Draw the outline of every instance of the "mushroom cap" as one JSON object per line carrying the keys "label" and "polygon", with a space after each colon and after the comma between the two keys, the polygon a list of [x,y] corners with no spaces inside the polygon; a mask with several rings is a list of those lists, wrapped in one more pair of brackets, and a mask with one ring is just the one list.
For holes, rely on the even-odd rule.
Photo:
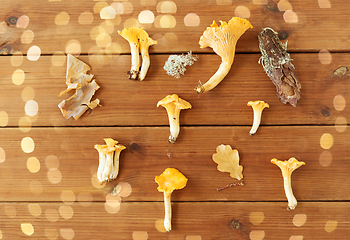
{"label": "mushroom cap", "polygon": [[262,110],[267,107],[268,108],[269,108],[269,104],[261,100],[258,100],[254,101],[249,101],[247,104],[247,106],[250,106],[254,108],[255,109],[260,109]]}
{"label": "mushroom cap", "polygon": [[141,51],[146,50],[152,45],[157,44],[157,41],[156,41],[149,37],[148,33],[144,30],[142,29],[138,34],[138,38],[140,43],[140,47]]}
{"label": "mushroom cap", "polygon": [[200,48],[211,47],[214,51],[216,53],[223,58],[229,57],[226,55],[230,55],[234,54],[236,44],[239,38],[244,34],[246,30],[253,27],[249,21],[245,19],[237,17],[233,17],[228,23],[224,21],[220,21],[221,25],[222,26],[218,26],[215,21],[205,30],[199,41]]}
{"label": "mushroom cap", "polygon": [[156,176],[155,179],[159,186],[157,188],[159,192],[172,193],[174,189],[175,190],[184,188],[186,186],[188,179],[180,172],[177,169],[173,168],[167,168],[160,176]]}
{"label": "mushroom cap", "polygon": [[93,147],[96,149],[100,152],[104,153],[105,154],[110,153],[116,151],[121,151],[125,149],[126,149],[126,147],[120,144],[118,144],[118,141],[114,140],[111,138],[107,138],[103,140],[106,142],[106,145],[97,145],[97,144]]}
{"label": "mushroom cap", "polygon": [[125,28],[121,31],[118,31],[118,33],[130,43],[138,43],[138,35],[141,30],[143,30],[143,28],[131,27],[133,28]]}
{"label": "mushroom cap", "polygon": [[185,100],[179,98],[177,94],[173,94],[171,95],[167,95],[164,99],[160,100],[157,104],[157,107],[162,106],[164,106],[170,103],[174,104],[178,109],[188,109],[192,107],[190,103]]}
{"label": "mushroom cap", "polygon": [[272,163],[278,166],[281,170],[284,177],[286,176],[290,176],[294,170],[298,168],[303,165],[305,165],[305,162],[299,161],[296,158],[292,157],[288,160],[282,161],[275,158],[271,159],[271,163]]}

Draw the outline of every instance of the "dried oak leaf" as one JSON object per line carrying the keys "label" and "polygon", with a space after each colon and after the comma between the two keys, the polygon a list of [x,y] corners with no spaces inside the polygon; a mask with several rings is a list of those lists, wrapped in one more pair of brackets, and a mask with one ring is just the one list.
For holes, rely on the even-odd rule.
{"label": "dried oak leaf", "polygon": [[226,145],[220,144],[216,149],[217,153],[213,154],[212,158],[214,162],[218,164],[217,169],[221,172],[229,172],[231,177],[240,180],[243,178],[242,170],[243,172],[243,166],[239,165],[239,155],[237,150],[235,148],[233,151],[230,145]]}
{"label": "dried oak leaf", "polygon": [[67,119],[71,118],[78,119],[86,110],[95,108],[95,107],[99,106],[100,99],[91,100],[92,97],[99,88],[98,84],[92,79],[93,75],[89,74],[85,74],[90,70],[90,66],[89,66],[80,60],[69,54],[67,56],[67,66],[66,79],[67,89],[61,92],[59,95],[60,96],[74,89],[75,93],[69,98],[63,101],[58,105],[63,115]]}

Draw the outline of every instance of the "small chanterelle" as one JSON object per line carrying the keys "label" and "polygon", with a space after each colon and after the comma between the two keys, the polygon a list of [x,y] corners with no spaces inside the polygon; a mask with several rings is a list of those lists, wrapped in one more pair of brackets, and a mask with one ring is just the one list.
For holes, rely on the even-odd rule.
{"label": "small chanterelle", "polygon": [[180,131],[180,127],[179,118],[181,109],[188,109],[192,107],[190,103],[180,98],[179,98],[177,94],[171,94],[173,95],[168,95],[157,103],[157,107],[162,106],[167,110],[170,127],[170,135],[168,141],[171,143],[175,143]]}
{"label": "small chanterelle", "polygon": [[107,138],[103,140],[106,142],[106,145],[98,145],[96,144],[94,148],[98,151],[99,155],[99,164],[97,173],[97,177],[99,181],[100,182],[111,181],[118,177],[117,176],[119,172],[119,160],[121,151],[125,149],[126,147],[120,144],[118,144],[118,141],[114,140],[111,138]]}
{"label": "small chanterelle", "polygon": [[249,135],[254,135],[259,127],[261,122],[261,118],[262,112],[264,108],[269,108],[269,104],[264,102],[264,101],[257,100],[255,101],[249,101],[247,104],[247,106],[251,106],[253,109],[254,118],[252,127],[249,133],[251,134]]}
{"label": "small chanterelle", "polygon": [[297,201],[293,194],[291,184],[291,175],[293,171],[303,165],[305,165],[305,162],[299,161],[296,158],[292,157],[287,161],[284,161],[278,160],[275,158],[271,159],[271,163],[275,164],[276,165],[281,169],[283,178],[284,180],[284,188],[286,196],[288,200],[288,210],[293,210],[295,209],[297,205]]}
{"label": "small chanterelle", "polygon": [[164,226],[165,228],[168,232],[172,230],[171,221],[172,212],[171,205],[171,195],[174,190],[181,189],[185,187],[187,183],[188,179],[180,172],[177,169],[173,168],[168,168],[159,176],[155,176],[155,180],[158,184],[158,191],[164,193],[164,199],[165,211]]}

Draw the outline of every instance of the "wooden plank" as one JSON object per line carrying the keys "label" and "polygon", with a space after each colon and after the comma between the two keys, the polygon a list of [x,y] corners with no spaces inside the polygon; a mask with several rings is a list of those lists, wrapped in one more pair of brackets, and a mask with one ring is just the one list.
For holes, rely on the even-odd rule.
{"label": "wooden plank", "polygon": [[[349,169],[348,129],[344,132],[339,132],[333,127],[282,126],[276,127],[262,126],[254,137],[248,134],[250,127],[182,127],[176,144],[168,144],[169,127],[161,127],[121,128],[117,127],[87,128],[33,128],[25,134],[17,129],[1,129],[0,143],[2,160],[0,167],[1,186],[0,184],[0,201],[60,201],[62,192],[68,190],[77,195],[82,192],[90,193],[95,201],[101,201],[118,183],[125,182],[131,185],[131,195],[124,201],[162,201],[163,195],[156,190],[155,176],[160,174],[168,167],[176,167],[189,179],[187,187],[173,194],[174,201],[286,201],[281,171],[269,161],[273,158],[284,160],[294,157],[307,164],[293,173],[292,185],[295,196],[300,201],[315,201],[350,200],[348,192],[350,181],[346,169]],[[98,153],[94,148],[94,144],[102,144],[105,137],[112,137],[128,148],[121,153],[120,162],[120,172],[117,179],[104,186],[95,185],[96,179],[92,176],[97,173]],[[211,157],[219,144],[228,144],[239,151],[244,176],[245,186],[232,188],[217,192],[218,188],[237,181],[227,174],[217,171],[216,166]],[[22,148],[21,143],[25,137],[30,137],[34,143],[34,150]],[[28,167],[28,159],[33,157],[38,160],[31,159]]]}
{"label": "wooden plank", "polygon": [[[36,62],[31,62],[25,59],[20,66],[11,66],[11,57],[0,57],[3,75],[0,86],[4,93],[12,94],[0,94],[0,111],[6,112],[8,116],[7,126],[19,126],[21,118],[26,117],[25,104],[28,99],[33,99],[38,103],[39,111],[37,115],[31,118],[30,124],[34,126],[142,126],[168,125],[168,120],[165,109],[156,107],[157,102],[169,94],[175,93],[192,104],[192,109],[182,111],[180,120],[182,125],[251,125],[253,120],[253,110],[246,105],[249,100],[264,100],[270,104],[270,108],[263,111],[262,125],[334,124],[339,117],[349,119],[350,115],[349,107],[346,103],[350,102],[350,85],[347,74],[343,77],[337,77],[332,73],[341,66],[346,66],[350,59],[349,54],[333,54],[333,61],[328,65],[321,65],[317,54],[292,54],[302,89],[301,98],[296,108],[283,104],[277,99],[275,87],[258,63],[259,54],[238,54],[228,76],[214,89],[207,93],[199,95],[193,90],[200,80],[205,83],[217,69],[220,63],[219,57],[214,55],[199,55],[199,60],[192,66],[188,67],[184,76],[179,79],[168,76],[163,69],[167,56],[159,55],[151,55],[151,65],[147,78],[142,82],[128,80],[126,73],[130,68],[130,56],[116,56],[107,64],[102,67],[85,56],[79,57],[91,65],[97,82],[101,87],[96,93],[95,97],[100,99],[102,107],[97,108],[86,114],[77,121],[64,119],[57,106],[61,101],[70,97],[70,93],[58,98],[58,93],[66,89],[65,78],[65,61],[64,56],[61,62],[62,66],[52,66],[52,58],[48,56],[43,56]],[[12,84],[13,74],[17,71],[24,71],[23,83],[19,85]]]}
{"label": "wooden plank", "polygon": [[[341,0],[334,0],[326,6],[301,0],[292,1],[285,10],[280,3],[281,12],[278,8],[278,0],[269,0],[267,5],[254,4],[253,1],[208,1],[188,1],[180,0],[172,3],[174,7],[161,6],[162,2],[142,0],[144,1],[132,0],[125,3],[113,3],[119,4],[118,13],[123,13],[112,20],[113,28],[106,28],[113,42],[118,44],[117,52],[130,52],[128,44],[123,38],[118,35],[117,30],[138,25],[145,27],[152,37],[160,43],[150,51],[159,53],[170,52],[186,52],[191,50],[195,52],[213,52],[210,48],[200,49],[198,43],[200,37],[205,29],[214,21],[222,20],[227,21],[236,15],[241,16],[237,7],[244,7],[244,16],[248,17],[254,28],[248,31],[238,43],[237,52],[258,52],[257,34],[265,27],[271,27],[280,32],[289,40],[288,44],[290,51],[318,51],[322,49],[327,49],[333,51],[349,51],[348,36],[349,28],[348,24],[350,17],[348,13],[349,3]],[[1,50],[6,51],[13,48],[13,41],[17,41],[14,48],[25,54],[32,45],[38,46],[43,54],[51,54],[57,51],[76,51],[75,46],[79,46],[81,53],[98,52],[102,49],[96,48],[95,37],[91,38],[90,34],[93,28],[101,25],[105,21],[100,18],[99,10],[103,7],[96,7],[97,4],[103,5],[103,3],[92,1],[87,2],[82,0],[73,2],[61,1],[29,1],[18,0],[9,2],[1,10],[0,21],[8,21],[9,17],[19,17],[23,15],[28,16],[30,21],[27,28],[10,30],[14,35],[10,40],[10,44]],[[139,24],[139,15],[144,9],[152,12],[155,19],[154,24]],[[93,16],[93,21],[89,24],[80,24],[80,15],[86,12]],[[188,13],[194,13],[198,16],[191,23],[199,26],[186,26],[184,20]],[[285,21],[284,13],[286,9],[292,9],[297,18],[292,18],[292,23]],[[21,45],[21,37],[24,31],[31,31],[25,41]],[[68,46],[73,39],[78,45]],[[30,41],[32,37],[34,32],[34,40]],[[219,4],[226,2],[230,5]],[[113,4],[106,2],[106,6]],[[120,7],[121,4],[125,4],[125,7]],[[59,15],[62,11],[66,14]],[[89,22],[87,17],[84,22]]]}
{"label": "wooden plank", "polygon": [[[112,214],[108,213],[105,208],[105,203],[93,203],[83,206],[79,203],[68,205],[61,203],[4,203],[0,204],[0,209],[3,215],[1,221],[1,232],[4,239],[27,239],[27,235],[21,230],[21,224],[31,224],[34,230],[31,236],[36,239],[77,239],[103,239],[107,236],[120,239],[201,239],[205,240],[214,239],[328,239],[346,239],[350,233],[348,225],[350,220],[348,213],[350,209],[349,204],[344,202],[330,203],[303,203],[294,211],[287,211],[282,203],[220,203],[173,203],[172,231],[168,233],[163,232],[162,222],[163,218],[163,202],[149,202],[121,203],[119,212]],[[240,222],[239,229],[232,228],[231,221]]]}

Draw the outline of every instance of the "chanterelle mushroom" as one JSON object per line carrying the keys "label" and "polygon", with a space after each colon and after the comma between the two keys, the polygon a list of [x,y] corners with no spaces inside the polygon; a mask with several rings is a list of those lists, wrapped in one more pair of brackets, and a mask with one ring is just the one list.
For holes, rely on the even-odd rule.
{"label": "chanterelle mushroom", "polygon": [[180,172],[177,169],[173,168],[167,168],[160,176],[156,176],[155,179],[159,186],[157,188],[159,192],[163,192],[164,194],[165,215],[164,222],[164,226],[167,231],[171,231],[171,217],[172,213],[171,206],[171,195],[173,191],[174,190],[181,189],[185,187],[187,183],[188,179]]}
{"label": "chanterelle mushroom", "polygon": [[224,78],[228,73],[232,65],[234,58],[235,54],[235,50],[236,44],[239,38],[244,34],[246,30],[253,27],[248,20],[237,17],[233,17],[229,22],[221,21],[221,26],[218,26],[214,21],[204,32],[199,41],[200,48],[211,47],[214,51],[217,54],[221,57],[222,63],[217,71],[205,84],[196,86],[195,91],[199,93],[207,92],[217,86]]}
{"label": "chanterelle mushroom", "polygon": [[129,42],[131,50],[132,63],[131,64],[131,69],[128,73],[129,75],[129,79],[136,80],[138,77],[140,65],[139,48],[139,44],[138,35],[142,28],[133,27],[131,28],[125,28],[121,31],[118,31],[119,34]]}
{"label": "chanterelle mushroom", "polygon": [[291,175],[293,171],[303,165],[305,165],[305,162],[299,161],[295,158],[293,157],[288,160],[289,161],[284,161],[278,160],[274,158],[270,162],[276,165],[281,169],[283,178],[284,180],[284,188],[286,196],[288,200],[288,210],[293,210],[295,209],[297,205],[297,201],[293,194],[291,184]]}
{"label": "chanterelle mushroom", "polygon": [[150,65],[149,48],[152,45],[157,44],[157,41],[154,40],[150,38],[147,32],[142,29],[139,33],[138,36],[139,41],[140,45],[140,50],[142,58],[142,62],[139,78],[140,81],[144,80]]}
{"label": "chanterelle mushroom", "polygon": [[258,101],[249,101],[247,104],[247,105],[252,107],[253,108],[254,118],[252,127],[250,131],[250,135],[254,135],[256,132],[259,126],[261,121],[261,117],[263,109],[267,107],[268,109],[269,105],[270,104],[263,102],[265,101],[256,100]]}
{"label": "chanterelle mushroom", "polygon": [[192,107],[190,103],[180,98],[179,98],[177,94],[172,94],[174,95],[169,95],[164,98],[157,103],[157,107],[162,106],[167,110],[169,120],[170,128],[170,133],[169,140],[167,140],[171,143],[175,143],[176,140],[180,131],[180,127],[179,118],[181,109],[188,109]]}
{"label": "chanterelle mushroom", "polygon": [[75,89],[75,94],[69,98],[63,101],[58,105],[63,115],[67,119],[71,118],[78,119],[86,110],[96,108],[99,104],[99,99],[95,99],[93,102],[91,99],[95,93],[95,91],[99,89],[99,87],[93,78],[93,75],[86,73],[90,70],[90,66],[80,60],[69,54],[67,56],[67,64],[66,79],[67,89],[61,92],[59,96],[63,95],[71,90]]}
{"label": "chanterelle mushroom", "polygon": [[106,143],[106,145],[95,145],[94,147],[99,153],[99,165],[97,173],[97,177],[99,181],[99,182],[110,181],[114,180],[117,176],[119,172],[119,162],[120,152],[126,148],[126,147],[120,144],[117,143],[119,142],[110,138],[103,139]]}

